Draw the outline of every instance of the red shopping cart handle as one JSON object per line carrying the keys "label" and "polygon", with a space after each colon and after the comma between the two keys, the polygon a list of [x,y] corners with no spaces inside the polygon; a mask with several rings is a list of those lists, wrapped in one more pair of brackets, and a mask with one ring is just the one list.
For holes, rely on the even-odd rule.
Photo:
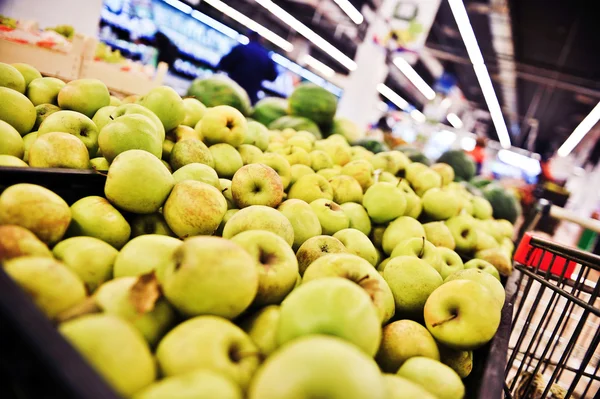
{"label": "red shopping cart handle", "polygon": [[575,268],[576,263],[565,258],[565,257],[557,255],[543,249],[535,247],[531,244],[531,238],[535,236],[533,233],[525,233],[515,252],[514,257],[515,261],[529,267],[537,268],[539,264],[539,270],[544,271],[550,270],[550,273],[558,277],[563,276],[568,279],[570,279]]}

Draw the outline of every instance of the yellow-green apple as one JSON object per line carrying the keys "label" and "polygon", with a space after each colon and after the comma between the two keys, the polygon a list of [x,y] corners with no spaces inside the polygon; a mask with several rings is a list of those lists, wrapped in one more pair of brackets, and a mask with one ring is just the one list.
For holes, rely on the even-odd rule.
{"label": "yellow-green apple", "polygon": [[30,132],[35,123],[37,114],[34,106],[29,99],[17,91],[4,87],[0,87],[0,103],[3,105],[0,108],[0,119],[8,123],[14,128],[23,136]]}
{"label": "yellow-green apple", "polygon": [[29,256],[52,257],[52,253],[44,243],[40,240],[30,231],[20,226],[7,224],[0,226],[0,262],[3,262],[13,258],[24,256]]}
{"label": "yellow-green apple", "polygon": [[312,201],[310,205],[317,216],[321,225],[323,234],[332,235],[338,231],[349,227],[349,218],[338,204],[330,200],[322,198]]}
{"label": "yellow-green apple", "polygon": [[369,160],[374,154],[370,151],[361,146],[352,146],[351,149],[352,160],[356,160],[363,159]]}
{"label": "yellow-green apple", "polygon": [[36,116],[36,120],[33,127],[32,126],[32,131],[37,131],[45,119],[50,115],[61,110],[59,107],[52,104],[41,104],[36,106],[35,105]]}
{"label": "yellow-green apple", "polygon": [[398,188],[402,190],[406,195],[406,201],[407,203],[405,211],[405,216],[409,216],[415,219],[419,218],[421,214],[422,210],[422,201],[420,197],[413,191],[406,179],[401,179],[398,184]]}
{"label": "yellow-green apple", "polygon": [[340,206],[344,212],[348,217],[350,221],[349,228],[356,229],[360,231],[364,234],[368,236],[371,232],[371,221],[368,214],[362,205],[358,203],[351,202],[347,202],[340,205]]}
{"label": "yellow-green apple", "polygon": [[113,120],[121,116],[132,114],[140,114],[145,116],[149,118],[153,123],[156,127],[157,137],[162,142],[165,138],[165,130],[163,125],[161,121],[156,114],[147,108],[141,105],[137,104],[128,104],[127,103],[117,106],[111,115]]}
{"label": "yellow-green apple", "polygon": [[439,221],[437,222],[431,222],[423,224],[427,240],[433,244],[437,247],[444,247],[453,250],[455,247],[454,237],[445,223]]}
{"label": "yellow-green apple", "polygon": [[115,390],[120,396],[129,397],[152,383],[156,377],[156,370],[155,361],[150,350],[141,333],[126,321],[116,316],[105,314],[93,314],[82,316],[63,323],[59,326],[59,331]]}
{"label": "yellow-green apple", "polygon": [[215,231],[215,235],[220,237],[222,236],[224,227],[229,220],[233,215],[239,211],[239,209],[228,209],[219,226],[216,232]]}
{"label": "yellow-green apple", "polygon": [[[471,202],[473,209],[473,217],[483,220],[492,218],[493,210],[491,204],[484,198],[476,196],[471,197]],[[512,225],[511,227],[511,235],[512,233]]]}
{"label": "yellow-green apple", "polygon": [[281,237],[291,246],[294,241],[294,230],[292,225],[288,219],[280,212],[272,208],[261,205],[252,205],[241,210],[233,215],[224,227],[223,234],[223,238],[229,239],[242,232],[249,230],[265,230],[273,232]]}
{"label": "yellow-green apple", "polygon": [[421,356],[437,360],[441,359],[437,344],[432,336],[426,328],[415,321],[405,319],[392,322],[382,328],[382,339],[380,347],[376,357],[376,361],[384,372],[392,373],[397,371],[404,362],[413,357],[417,356]]}
{"label": "yellow-green apple", "polygon": [[500,248],[504,250],[508,257],[511,258],[514,250],[514,244],[511,238],[505,237],[504,237],[500,243]]}
{"label": "yellow-green apple", "polygon": [[257,163],[263,153],[259,148],[253,145],[249,144],[241,144],[237,149],[242,159],[244,165],[255,163]]}
{"label": "yellow-green apple", "polygon": [[84,300],[86,296],[84,284],[74,272],[62,263],[50,257],[42,256],[24,256],[8,260],[3,263],[3,269],[9,277],[27,293],[38,308],[52,320],[60,314]]}
{"label": "yellow-green apple", "polygon": [[500,220],[496,220],[496,225],[499,230],[500,230],[502,235],[507,238],[512,238],[514,233],[514,227],[512,223],[511,224],[508,220],[502,219],[498,219]]}
{"label": "yellow-green apple", "polygon": [[269,166],[275,170],[281,178],[283,185],[284,189],[287,189],[290,184],[291,180],[291,167],[289,163],[286,158],[279,154],[271,153],[264,153],[258,160],[258,162]]}
{"label": "yellow-green apple", "polygon": [[422,319],[422,312],[428,297],[435,289],[442,285],[443,281],[439,273],[431,266],[426,262],[416,257],[410,256],[400,256],[391,259],[387,264],[383,272],[383,276],[393,293],[396,306],[396,311],[400,316],[414,318],[418,320]]}
{"label": "yellow-green apple", "polygon": [[421,238],[425,236],[425,232],[423,226],[416,220],[411,217],[405,216],[399,217],[388,225],[383,234],[382,241],[382,248],[387,255],[391,254],[394,248],[401,242],[409,238],[417,237]]}
{"label": "yellow-green apple", "polygon": [[265,152],[275,153],[275,152],[284,148],[285,146],[285,144],[284,143],[276,142],[271,142],[268,146]]}
{"label": "yellow-green apple", "polygon": [[131,219],[131,239],[142,235],[155,234],[175,237],[175,235],[168,226],[162,214],[157,212],[157,213],[137,215]]}
{"label": "yellow-green apple", "polygon": [[315,149],[322,150],[329,154],[334,164],[338,165],[343,166],[350,162],[352,157],[350,147],[346,144],[337,143],[325,140],[324,139],[320,145],[318,140],[315,144]]}
{"label": "yellow-green apple", "polygon": [[215,164],[214,158],[210,150],[202,141],[195,139],[188,139],[190,140],[185,140],[175,143],[170,153],[169,162],[173,170],[176,171],[180,168],[188,164],[195,163],[201,163],[213,168]]}
{"label": "yellow-green apple", "polygon": [[199,181],[191,180],[184,180],[176,184],[165,203],[163,209],[163,215],[169,227],[178,237],[183,238],[198,235],[211,235],[216,231],[227,210],[227,204],[225,199],[219,190],[213,186]]}
{"label": "yellow-green apple", "polygon": [[115,260],[113,270],[113,274],[115,278],[132,276],[141,276],[149,273],[154,272],[160,282],[163,283],[164,271],[167,263],[170,262],[176,250],[183,242],[176,238],[168,236],[156,234],[146,234],[134,238],[127,243],[119,252]]}
{"label": "yellow-green apple", "polygon": [[170,161],[171,153],[175,144],[176,143],[171,140],[167,139],[165,139],[162,144],[162,152],[161,159],[167,163],[168,163],[170,168],[172,167],[169,163]]}
{"label": "yellow-green apple", "polygon": [[37,138],[38,134],[37,130],[36,132],[33,132],[29,133],[23,137],[24,152],[23,156],[23,160],[28,163],[29,151],[31,145]]}
{"label": "yellow-green apple", "polygon": [[333,199],[333,190],[327,179],[315,173],[303,176],[289,188],[288,198],[293,199],[300,199],[308,203],[310,203],[318,199],[324,199],[329,200]]}
{"label": "yellow-green apple", "polygon": [[469,376],[473,368],[473,351],[467,351],[452,349],[440,344],[439,346],[440,356],[440,361],[445,364],[451,368],[463,379]]}
{"label": "yellow-green apple", "polygon": [[186,111],[183,100],[175,90],[167,86],[160,86],[152,89],[146,94],[138,99],[137,103],[147,108],[157,115],[160,120],[161,121],[165,131],[169,131],[175,128],[184,121],[186,115]]}
{"label": "yellow-green apple", "polygon": [[218,174],[214,171],[215,170],[204,164],[198,163],[192,163],[183,166],[173,173],[173,177],[176,183],[186,180],[193,180],[202,182],[210,185],[220,190],[221,190]]}
{"label": "yellow-green apple", "polygon": [[299,130],[301,131],[297,131],[295,135],[291,136],[294,137],[301,137],[307,139],[313,146],[316,141],[317,140],[315,135],[309,132],[304,130]]}
{"label": "yellow-green apple", "polygon": [[430,358],[417,356],[409,359],[403,364],[397,372],[397,375],[418,384],[438,399],[450,399],[463,398],[465,394],[465,388],[459,375],[453,369],[438,361]]}
{"label": "yellow-green apple", "polygon": [[367,211],[372,221],[376,223],[385,223],[393,220],[403,215],[406,208],[406,196],[404,192],[391,183],[375,183],[366,190],[363,199],[362,204]]}
{"label": "yellow-green apple", "polygon": [[[101,131],[103,127],[115,119],[112,115],[114,111],[117,107],[109,105],[99,109],[94,115],[92,119],[98,130]],[[36,105],[36,112],[38,108]]]}
{"label": "yellow-green apple", "polygon": [[31,82],[27,87],[26,95],[35,106],[43,104],[47,104],[58,105],[58,92],[65,86],[65,82],[59,79],[51,77],[42,77]]}
{"label": "yellow-green apple", "polygon": [[442,260],[437,248],[423,237],[413,237],[402,241],[396,246],[390,255],[390,258],[394,258],[400,256],[409,256],[416,257],[426,262],[437,271],[441,274],[442,264]]}
{"label": "yellow-green apple", "polygon": [[489,248],[491,249],[482,250],[475,253],[475,258],[484,260],[488,262],[494,266],[498,271],[500,275],[509,276],[512,272],[512,264],[511,260],[506,251],[501,248]]}
{"label": "yellow-green apple", "polygon": [[130,114],[121,116],[107,124],[102,129],[98,137],[98,143],[103,156],[111,163],[116,156],[125,151],[134,149],[146,151],[160,159],[162,155],[162,143],[157,136],[156,128],[150,119],[143,115],[137,114]]}
{"label": "yellow-green apple", "polygon": [[19,158],[12,155],[9,155],[4,154],[0,155],[0,166],[17,167],[27,167],[29,166],[26,162]]}
{"label": "yellow-green apple", "polygon": [[107,243],[94,237],[87,237],[83,236],[69,238],[58,243],[53,249],[53,255],[76,274],[81,280],[85,284],[87,292],[92,293],[102,284],[113,277],[113,265],[119,252],[113,247]]}
{"label": "yellow-green apple", "polygon": [[303,149],[309,153],[311,157],[311,167],[312,165],[312,158],[313,142],[309,139],[306,137],[298,135],[293,135],[293,136],[289,138],[286,142],[287,146],[292,146],[299,147]]}
{"label": "yellow-green apple", "polygon": [[83,114],[89,118],[93,117],[97,110],[105,106],[110,105],[110,95],[108,89],[104,83],[97,79],[89,79],[78,79],[71,81],[59,90],[57,98],[58,105],[62,109],[75,111]]}
{"label": "yellow-green apple", "polygon": [[460,214],[449,219],[445,222],[453,236],[456,245],[455,247],[458,252],[469,253],[475,250],[477,243],[477,233],[473,223],[473,219],[470,215],[464,214]]}
{"label": "yellow-green apple", "polygon": [[369,161],[365,160],[357,160],[355,161],[351,161],[346,164],[342,167],[341,174],[354,177],[358,182],[363,190],[366,191],[373,183],[373,167]]}
{"label": "yellow-green apple", "polygon": [[355,345],[369,356],[375,355],[379,346],[381,337],[381,321],[376,307],[367,292],[355,283],[340,277],[327,277],[315,279],[302,284],[290,293],[282,303],[277,338],[278,345],[283,345],[291,341],[307,335],[323,334],[332,335],[343,339]]}
{"label": "yellow-green apple", "polygon": [[319,258],[331,254],[350,253],[350,251],[345,247],[341,241],[331,236],[319,235],[320,236],[311,237],[303,243],[297,251],[296,255],[298,262],[300,275],[304,275],[305,271],[309,265]]}
{"label": "yellow-green apple", "polygon": [[207,370],[197,370],[185,374],[172,377],[164,378],[150,385],[138,392],[132,397],[135,399],[149,399],[174,398],[188,395],[193,398],[198,399],[209,399],[213,398],[228,399],[243,399],[241,389],[232,380],[218,373]]}
{"label": "yellow-green apple", "polygon": [[485,287],[490,290],[494,297],[496,299],[500,309],[501,309],[505,301],[505,291],[503,286],[500,281],[490,274],[476,268],[468,268],[470,269],[460,270],[446,277],[444,283],[455,280],[469,280],[477,282],[481,284]]}
{"label": "yellow-green apple", "polygon": [[310,156],[307,151],[300,147],[288,146],[283,148],[276,151],[278,153],[284,156],[288,161],[291,166],[297,164],[302,164],[307,166],[311,166],[311,161]]}
{"label": "yellow-green apple", "polygon": [[389,224],[384,224],[386,225],[372,225],[372,229],[370,234],[370,238],[374,244],[376,248],[380,249],[381,250],[382,249],[383,237],[384,233],[387,228]]}
{"label": "yellow-green apple", "polygon": [[67,237],[86,236],[93,237],[102,240],[117,249],[121,249],[129,239],[131,231],[129,224],[119,211],[112,206],[107,200],[99,196],[89,196],[76,201],[71,207],[71,211],[72,219],[66,234]]}
{"label": "yellow-green apple", "polygon": [[16,91],[24,95],[27,85],[24,76],[12,65],[0,62],[0,87],[5,87]]}
{"label": "yellow-green apple", "polygon": [[336,203],[341,204],[352,202],[362,204],[363,198],[363,191],[361,186],[353,177],[345,175],[338,175],[330,178],[329,182],[333,190],[333,199]]}
{"label": "yellow-green apple", "polygon": [[63,132],[71,134],[80,139],[85,145],[88,150],[90,157],[95,157],[98,150],[98,140],[99,132],[96,126],[90,118],[78,112],[66,110],[62,110],[51,114],[41,124],[38,131],[38,137],[48,133],[57,132]]}
{"label": "yellow-green apple", "polygon": [[405,168],[405,173],[404,177],[408,180],[408,182],[412,185],[415,180],[416,182],[416,176],[420,173],[428,169],[427,165],[417,162],[413,162],[408,164]]}
{"label": "yellow-green apple", "polygon": [[[260,362],[259,350],[246,333],[236,325],[221,317],[203,315],[188,320],[180,324],[169,332],[159,344],[156,353],[156,357],[161,370],[166,377],[184,375],[195,370],[207,370],[217,372],[235,382],[244,391]],[[182,341],[189,345],[181,345]]]}
{"label": "yellow-green apple", "polygon": [[[340,170],[333,168],[325,168],[327,169],[322,169],[316,172],[318,174],[324,177],[329,180],[333,177],[336,176],[340,175]],[[361,189],[362,191],[362,186]]]}
{"label": "yellow-green apple", "polygon": [[238,208],[242,208],[253,205],[263,205],[271,207],[277,207],[281,202],[284,194],[282,181],[278,174],[270,167],[266,165],[256,163],[241,167],[233,176],[231,188],[233,199]]}
{"label": "yellow-green apple", "polygon": [[310,174],[315,174],[314,170],[307,166],[302,164],[295,164],[297,165],[292,165],[290,169],[291,173],[291,177],[290,184],[294,184],[303,176]]}
{"label": "yellow-green apple", "polygon": [[394,374],[383,374],[384,383],[387,394],[386,399],[435,399],[437,398],[419,385],[407,379]]}
{"label": "yellow-green apple", "polygon": [[427,169],[418,174],[411,183],[412,187],[417,195],[421,197],[429,190],[433,188],[441,188],[441,176],[431,169]]}
{"label": "yellow-green apple", "polygon": [[66,202],[55,193],[41,186],[25,183],[20,183],[6,188],[0,195],[0,225],[17,225],[28,229],[46,244],[52,245],[60,241],[67,229],[71,220],[71,212]]}
{"label": "yellow-green apple", "polygon": [[12,63],[11,65],[20,72],[23,77],[25,81],[25,87],[27,88],[32,81],[39,78],[43,78],[41,74],[37,69],[30,65],[25,63]]}
{"label": "yellow-green apple", "polygon": [[353,254],[358,256],[366,260],[373,266],[377,265],[379,258],[377,251],[372,243],[366,235],[357,229],[349,228],[337,231],[333,236],[342,242],[347,249]]}
{"label": "yellow-green apple", "polygon": [[23,139],[17,130],[10,125],[6,122],[0,120],[0,155],[11,155],[18,158],[22,158],[24,155],[24,143]]}
{"label": "yellow-green apple", "polygon": [[225,143],[230,145],[236,147],[244,143],[245,138],[248,129],[246,120],[239,110],[227,105],[221,105],[207,109],[202,119],[201,128],[201,133],[204,140],[209,144]]}
{"label": "yellow-green apple", "polygon": [[403,153],[399,151],[391,151],[387,152],[384,152],[373,155],[369,160],[373,166],[374,170],[381,169],[393,175],[397,175],[399,171],[403,171],[407,165],[411,163],[410,159]]}
{"label": "yellow-green apple", "polygon": [[455,176],[454,169],[449,164],[443,163],[436,163],[431,165],[430,169],[434,170],[436,172],[441,176],[442,180],[442,186],[445,186],[454,181]]}
{"label": "yellow-green apple", "polygon": [[315,150],[310,153],[311,167],[314,171],[318,171],[322,169],[332,168],[334,164],[330,156],[325,152],[321,150]]}
{"label": "yellow-green apple", "polygon": [[243,166],[243,161],[238,151],[231,145],[224,143],[218,143],[220,144],[215,144],[209,147],[209,150],[214,160],[214,168],[219,176],[219,177],[230,178]]}
{"label": "yellow-green apple", "polygon": [[156,212],[165,202],[174,185],[173,176],[157,157],[143,150],[128,150],[118,155],[110,166],[104,190],[106,197],[111,203],[124,210],[135,213],[147,214]]}
{"label": "yellow-green apple", "polygon": [[253,302],[254,306],[261,306],[275,304],[279,304],[291,291],[295,286],[298,274],[298,263],[293,251],[284,239],[270,231],[260,230],[249,230],[236,235],[230,240],[243,248],[254,258],[258,272],[259,280],[257,292]]}
{"label": "yellow-green apple", "polygon": [[352,254],[345,254],[341,253],[323,256],[317,259],[306,269],[302,279],[302,284],[306,284],[313,280],[329,277],[342,277],[355,283],[365,290],[369,295],[377,310],[381,323],[385,323],[393,317],[395,312],[394,298],[389,287],[381,275],[367,261]]}
{"label": "yellow-green apple", "polygon": [[207,107],[195,98],[185,98],[182,100],[183,104],[185,113],[185,117],[181,123],[183,125],[188,126],[194,128],[197,123],[201,120],[203,116],[206,111]]}
{"label": "yellow-green apple", "polygon": [[492,248],[498,248],[499,245],[495,238],[486,232],[482,230],[476,229],[476,233],[477,239],[475,249],[476,252]]}
{"label": "yellow-green apple", "polygon": [[395,186],[397,186],[399,182],[399,179],[392,174],[388,172],[382,171],[384,172],[380,171],[379,172],[375,171],[374,174],[374,181],[377,182],[385,182],[393,184]]}
{"label": "yellow-green apple", "polygon": [[122,100],[119,98],[115,96],[111,95],[110,98],[110,105],[113,106],[118,106],[122,104]]}
{"label": "yellow-green apple", "polygon": [[258,147],[261,151],[265,151],[268,147],[269,143],[269,138],[270,136],[268,130],[265,126],[260,123],[256,121],[249,121],[247,124],[248,127],[244,141],[245,144],[249,144]]}
{"label": "yellow-green apple", "polygon": [[230,209],[235,209],[236,207],[235,203],[234,202],[231,188],[232,182],[231,180],[220,178],[219,181],[221,189],[221,192],[225,198],[227,202],[228,211]]}
{"label": "yellow-green apple", "polygon": [[196,139],[201,140],[201,138],[194,129],[188,126],[184,125],[178,125],[177,127],[168,132],[167,136],[172,139],[176,142],[189,139]]}
{"label": "yellow-green apple", "polygon": [[265,359],[277,349],[276,336],[280,313],[280,307],[277,305],[269,305],[241,319],[239,325],[249,336],[256,345],[260,351],[261,356]]}
{"label": "yellow-green apple", "polygon": [[493,293],[481,284],[470,280],[454,280],[443,284],[430,294],[425,305],[423,313],[427,328],[437,341],[451,348],[463,350],[471,350],[481,347],[492,339],[496,332],[500,322],[500,307]]}
{"label": "yellow-green apple", "polygon": [[431,188],[424,193],[422,197],[422,202],[423,210],[428,217],[433,220],[445,220],[457,215],[461,208],[461,204],[456,194],[450,191],[437,188]]}
{"label": "yellow-green apple", "polygon": [[460,270],[463,270],[464,268],[463,262],[461,258],[457,253],[450,249],[445,247],[438,247],[437,251],[440,256],[442,261],[440,273],[443,279],[447,278],[450,275]]}
{"label": "yellow-green apple", "polygon": [[482,259],[475,259],[468,260],[464,265],[464,269],[476,269],[487,273],[491,275],[500,281],[500,276],[498,270],[490,263]]}
{"label": "yellow-green apple", "polygon": [[293,227],[294,235],[294,241],[292,246],[294,250],[298,250],[303,243],[312,237],[321,235],[322,229],[319,220],[310,205],[304,201],[297,199],[288,199],[279,205],[278,209],[289,221]]}
{"label": "yellow-green apple", "polygon": [[124,97],[122,100],[122,104],[134,103],[138,101],[141,96],[139,95],[131,95]]}

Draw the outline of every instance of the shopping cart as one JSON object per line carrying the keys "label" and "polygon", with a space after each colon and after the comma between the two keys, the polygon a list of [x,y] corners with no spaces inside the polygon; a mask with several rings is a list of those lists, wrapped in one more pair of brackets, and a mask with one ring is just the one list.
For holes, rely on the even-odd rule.
{"label": "shopping cart", "polygon": [[590,230],[600,232],[600,222],[592,219],[581,218],[569,211],[552,205],[548,201],[542,200],[521,230],[520,244],[515,254],[515,271],[507,283],[507,294],[512,296],[511,301],[514,305],[511,336],[509,341],[508,360],[505,372],[505,397],[514,399],[571,398],[600,398],[600,353],[598,349],[600,338],[600,304],[599,295],[600,256],[562,245],[524,231],[533,229],[541,216],[548,215],[556,219],[574,222]]}

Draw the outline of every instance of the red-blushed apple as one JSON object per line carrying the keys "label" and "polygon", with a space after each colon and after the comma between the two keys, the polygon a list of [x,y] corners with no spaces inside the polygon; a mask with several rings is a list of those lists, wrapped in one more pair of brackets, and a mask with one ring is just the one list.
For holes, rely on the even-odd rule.
{"label": "red-blushed apple", "polygon": [[237,170],[233,176],[231,188],[234,201],[238,208],[242,208],[253,205],[263,205],[271,207],[277,207],[281,202],[284,194],[282,181],[278,174],[270,167],[263,164],[256,163],[244,166]]}

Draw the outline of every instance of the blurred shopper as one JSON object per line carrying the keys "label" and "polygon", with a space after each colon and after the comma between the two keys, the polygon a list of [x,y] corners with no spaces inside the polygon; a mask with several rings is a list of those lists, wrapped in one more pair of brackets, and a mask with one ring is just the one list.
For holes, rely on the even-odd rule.
{"label": "blurred shopper", "polygon": [[168,67],[172,67],[178,57],[179,53],[178,49],[170,39],[161,31],[157,31],[154,38],[155,45],[158,51],[158,55],[157,62],[164,62],[170,66]]}
{"label": "blurred shopper", "polygon": [[476,175],[481,175],[482,167],[486,157],[485,151],[487,139],[484,137],[477,137],[476,142],[475,148],[468,153],[474,161],[476,165]]}
{"label": "blurred shopper", "polygon": [[261,43],[261,37],[255,32],[251,32],[248,36],[250,41],[247,45],[239,45],[235,47],[219,61],[217,68],[225,72],[247,92],[253,105],[258,101],[257,93],[261,88],[261,84],[263,80],[274,81],[277,77],[277,71],[274,63],[269,56],[268,52]]}

